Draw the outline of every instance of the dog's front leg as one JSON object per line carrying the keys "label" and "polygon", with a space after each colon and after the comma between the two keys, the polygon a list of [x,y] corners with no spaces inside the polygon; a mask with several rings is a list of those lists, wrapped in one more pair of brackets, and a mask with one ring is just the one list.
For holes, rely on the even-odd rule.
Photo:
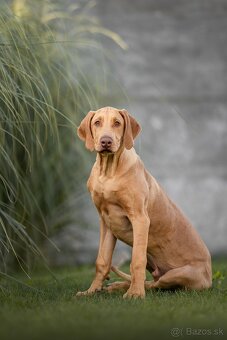
{"label": "dog's front leg", "polygon": [[98,255],[96,261],[96,274],[94,279],[89,289],[85,291],[76,293],[77,296],[86,295],[91,295],[96,292],[101,290],[102,289],[103,281],[105,280],[109,273],[111,265],[113,252],[115,247],[116,241],[116,239],[109,228],[107,228],[104,222],[101,217],[100,222],[100,238]]}
{"label": "dog's front leg", "polygon": [[135,218],[131,220],[133,229],[133,243],[132,258],[130,267],[131,273],[131,284],[128,290],[124,295],[124,298],[145,298],[145,289],[144,285],[145,281],[145,275],[147,260],[147,250],[148,236],[149,226],[150,222],[148,217],[144,214]]}

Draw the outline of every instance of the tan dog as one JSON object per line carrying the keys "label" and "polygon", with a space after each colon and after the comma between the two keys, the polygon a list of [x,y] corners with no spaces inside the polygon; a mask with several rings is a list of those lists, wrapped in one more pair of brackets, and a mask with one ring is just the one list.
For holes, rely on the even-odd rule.
{"label": "tan dog", "polygon": [[[96,262],[96,275],[89,289],[84,292],[78,292],[76,296],[92,294],[102,289],[104,280],[108,277],[111,267],[112,256],[117,238],[133,247],[131,265],[130,264],[131,276],[123,273],[116,268],[112,268],[118,275],[126,279],[126,281],[113,283],[106,288],[109,291],[123,288],[128,290],[123,297],[145,297],[145,288],[166,288],[181,287],[200,290],[211,287],[212,283],[211,274],[211,258],[208,250],[196,231],[176,205],[171,201],[157,182],[147,171],[133,147],[133,141],[140,131],[140,126],[132,116],[125,110],[119,110],[108,106],[97,111],[90,111],[78,127],[78,136],[84,141],[87,148],[91,151],[96,150],[97,157],[87,184],[93,201],[99,213],[100,219],[100,241],[98,254]],[[152,274],[154,281],[145,281],[145,275],[146,267]]]}

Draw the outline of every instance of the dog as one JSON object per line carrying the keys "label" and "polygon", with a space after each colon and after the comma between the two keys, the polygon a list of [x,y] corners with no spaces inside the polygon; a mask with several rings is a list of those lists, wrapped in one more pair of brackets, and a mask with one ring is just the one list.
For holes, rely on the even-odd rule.
{"label": "dog", "polygon": [[[97,152],[96,161],[91,171],[87,186],[100,217],[100,237],[98,254],[96,262],[96,275],[90,287],[86,291],[78,292],[77,296],[91,295],[103,289],[110,292],[120,289],[126,290],[123,298],[145,298],[145,289],[159,288],[163,289],[182,288],[192,290],[200,290],[210,288],[212,283],[211,256],[206,246],[196,231],[182,212],[170,199],[155,179],[145,168],[143,163],[133,147],[134,140],[141,130],[140,125],[127,111],[109,107],[105,107],[95,111],[90,111],[85,117],[76,131],[88,150]],[[132,257],[130,267],[131,276],[110,265],[117,238],[132,247]],[[119,276],[126,280],[115,282],[106,287],[103,287],[104,280],[108,279],[111,268]],[[146,281],[146,269],[153,275],[153,281]]]}

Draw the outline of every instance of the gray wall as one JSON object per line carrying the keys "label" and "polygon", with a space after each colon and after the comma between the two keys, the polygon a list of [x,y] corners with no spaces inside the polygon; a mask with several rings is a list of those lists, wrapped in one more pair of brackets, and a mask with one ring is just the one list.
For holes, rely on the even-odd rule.
{"label": "gray wall", "polygon": [[206,242],[212,252],[227,252],[227,62],[227,1],[211,0],[167,0],[163,1],[151,0],[134,1],[128,0],[98,1],[97,12],[105,25],[122,36],[128,45],[128,52],[118,54],[118,73],[129,97],[129,101],[121,104],[128,108],[141,124],[143,130],[137,144],[137,150],[149,170],[159,181],[169,194],[187,214]]}
{"label": "gray wall", "polygon": [[[120,86],[107,86],[106,95],[108,105],[126,108],[137,118],[142,127],[142,132],[136,143],[137,150],[150,172],[156,177],[172,199],[181,207],[199,232],[213,254],[227,253],[227,94],[227,1],[211,0],[133,0],[98,0],[95,10],[104,26],[120,34],[128,45],[128,51],[122,51],[106,40],[107,45],[115,63],[113,78]],[[90,202],[84,216],[88,224],[95,225],[98,233],[98,217]],[[95,233],[85,243],[85,254],[90,247],[89,242],[97,247],[97,233]],[[127,95],[118,96],[122,89]],[[89,260],[95,256],[94,250]]]}

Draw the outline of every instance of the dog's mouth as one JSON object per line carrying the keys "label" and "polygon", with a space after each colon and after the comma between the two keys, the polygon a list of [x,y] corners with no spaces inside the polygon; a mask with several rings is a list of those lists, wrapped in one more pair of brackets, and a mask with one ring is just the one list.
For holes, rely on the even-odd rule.
{"label": "dog's mouth", "polygon": [[105,148],[98,151],[98,152],[103,155],[113,154],[114,152],[112,150],[108,148]]}
{"label": "dog's mouth", "polygon": [[107,145],[103,145],[100,143],[97,149],[98,149],[97,151],[101,154],[105,155],[106,154],[112,154],[113,152],[113,147],[112,143],[109,145],[105,144]]}

